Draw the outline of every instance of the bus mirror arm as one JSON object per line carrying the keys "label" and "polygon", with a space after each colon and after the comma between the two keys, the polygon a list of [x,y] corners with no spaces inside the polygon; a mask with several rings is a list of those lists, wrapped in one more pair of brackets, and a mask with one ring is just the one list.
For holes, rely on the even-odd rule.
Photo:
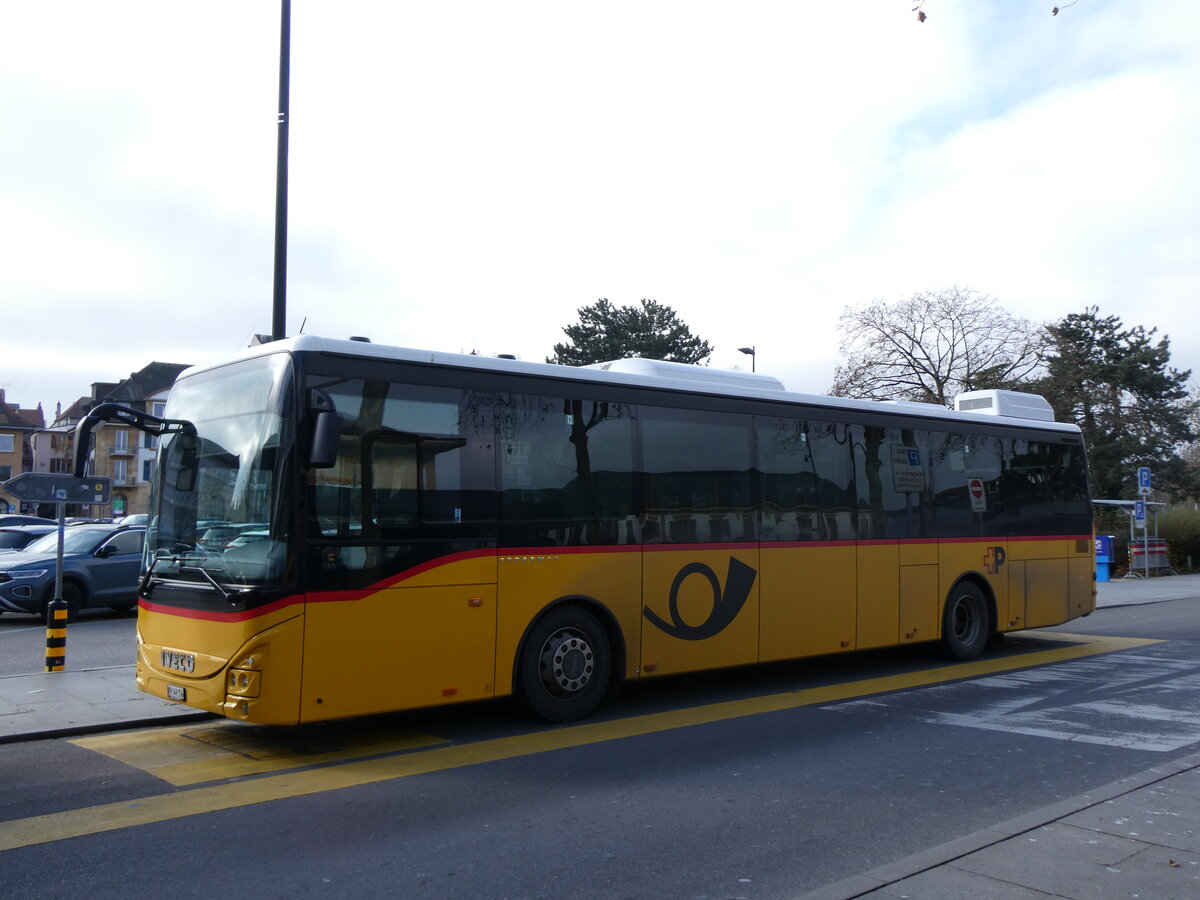
{"label": "bus mirror arm", "polygon": [[175,432],[196,434],[195,425],[185,420],[165,419],[115,403],[102,403],[91,410],[76,426],[74,438],[74,476],[81,479],[84,475],[91,446],[92,432],[100,425],[106,422],[120,423],[155,436]]}

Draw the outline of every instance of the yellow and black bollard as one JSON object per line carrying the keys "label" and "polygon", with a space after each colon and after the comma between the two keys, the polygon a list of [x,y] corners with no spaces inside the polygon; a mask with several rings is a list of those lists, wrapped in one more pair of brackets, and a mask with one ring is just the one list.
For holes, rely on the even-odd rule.
{"label": "yellow and black bollard", "polygon": [[44,672],[65,671],[65,659],[67,628],[68,604],[62,598],[56,598],[47,604],[46,652],[45,667]]}

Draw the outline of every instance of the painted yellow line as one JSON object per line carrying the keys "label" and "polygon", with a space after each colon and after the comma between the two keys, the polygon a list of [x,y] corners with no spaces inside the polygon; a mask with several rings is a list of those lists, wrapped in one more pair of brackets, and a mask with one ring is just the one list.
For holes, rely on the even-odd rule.
{"label": "painted yellow line", "polygon": [[365,737],[342,738],[337,749],[305,748],[306,741],[297,730],[272,730],[267,738],[256,729],[233,723],[208,727],[182,726],[115,733],[74,739],[68,742],[145,771],[177,787],[327,764],[370,756],[399,753],[449,743],[444,739],[407,730],[376,731]]}
{"label": "painted yellow line", "polygon": [[1081,641],[1070,646],[883,677],[616,720],[552,729],[532,734],[443,747],[418,752],[266,776],[246,781],[209,786],[0,823],[0,851],[24,847],[196,815],[451,769],[771,712],[1075,659],[1157,643],[1151,640],[1046,634],[1046,639]]}

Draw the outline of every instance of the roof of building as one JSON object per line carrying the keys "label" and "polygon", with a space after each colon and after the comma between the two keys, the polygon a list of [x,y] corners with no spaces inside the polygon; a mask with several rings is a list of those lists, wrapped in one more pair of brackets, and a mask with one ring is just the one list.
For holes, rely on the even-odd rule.
{"label": "roof of building", "polygon": [[0,387],[0,425],[25,430],[41,429],[45,424],[44,414],[40,403],[36,409],[21,409],[19,405],[7,401],[4,389]]}
{"label": "roof of building", "polygon": [[139,404],[155,394],[172,386],[179,373],[190,365],[159,362],[151,362],[140,370],[132,373],[100,398],[102,401],[126,404]]}

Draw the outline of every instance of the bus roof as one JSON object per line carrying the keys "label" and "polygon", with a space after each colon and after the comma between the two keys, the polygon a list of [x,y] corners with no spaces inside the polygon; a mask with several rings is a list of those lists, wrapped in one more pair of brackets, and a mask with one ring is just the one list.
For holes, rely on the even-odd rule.
{"label": "bus roof", "polygon": [[971,393],[972,398],[991,393],[997,395],[996,402],[975,405],[980,411],[951,410],[936,404],[853,399],[787,391],[780,380],[767,375],[637,358],[579,367],[524,361],[506,357],[490,357],[406,348],[375,343],[360,339],[333,339],[312,335],[304,335],[250,346],[229,357],[193,367],[181,373],[180,378],[240,360],[281,352],[319,353],[547,378],[576,382],[654,388],[670,392],[745,399],[759,399],[877,415],[881,413],[994,426],[1023,427],[1080,434],[1077,424],[1052,421],[1049,405],[1041,396],[1004,391]]}

